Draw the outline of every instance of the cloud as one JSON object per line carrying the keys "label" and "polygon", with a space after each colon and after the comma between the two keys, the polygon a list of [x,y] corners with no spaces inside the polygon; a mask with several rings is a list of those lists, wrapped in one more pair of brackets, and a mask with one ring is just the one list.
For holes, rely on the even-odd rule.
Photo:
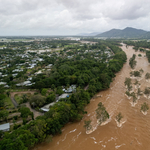
{"label": "cloud", "polygon": [[0,33],[10,33],[14,34],[14,30],[18,34],[39,34],[37,33],[44,34],[75,34],[81,32],[92,32],[97,31],[102,32],[112,28],[123,28],[127,26],[137,27],[145,29],[150,30],[149,22],[150,18],[149,10],[150,6],[149,0],[105,0],[41,0],[0,0]]}

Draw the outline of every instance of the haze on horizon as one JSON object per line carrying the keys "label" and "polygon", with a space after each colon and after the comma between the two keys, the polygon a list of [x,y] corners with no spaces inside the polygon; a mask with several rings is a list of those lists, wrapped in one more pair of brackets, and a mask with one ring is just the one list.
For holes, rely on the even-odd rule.
{"label": "haze on horizon", "polygon": [[149,12],[150,4],[150,0],[105,0],[44,0],[0,0],[0,36],[27,35],[75,35],[80,33],[103,32],[115,28],[122,29],[126,27],[133,27],[138,29],[142,29],[150,32],[150,10]]}

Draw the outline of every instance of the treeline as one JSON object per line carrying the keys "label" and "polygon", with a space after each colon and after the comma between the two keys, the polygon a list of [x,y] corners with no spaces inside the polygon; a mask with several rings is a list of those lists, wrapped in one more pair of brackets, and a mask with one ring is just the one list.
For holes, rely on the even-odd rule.
{"label": "treeline", "polygon": [[146,56],[148,59],[149,64],[150,62],[150,51],[146,51]]}
{"label": "treeline", "polygon": [[130,46],[133,46],[137,49],[141,48],[139,47],[145,48],[149,48],[150,50],[150,42],[147,42],[147,40],[138,41],[134,41],[128,40],[130,41],[123,41],[124,43]]}
{"label": "treeline", "polygon": [[[47,87],[51,87],[52,84],[56,86],[76,84],[79,86],[77,89],[76,93],[74,93],[68,98],[62,99],[58,102],[43,116],[38,117],[34,120],[24,126],[17,129],[11,133],[6,133],[2,140],[0,142],[0,150],[5,150],[3,149],[12,150],[26,150],[32,147],[36,144],[45,141],[45,139],[51,140],[51,136],[61,133],[61,129],[64,125],[70,121],[78,121],[82,119],[84,112],[85,114],[84,108],[90,101],[91,97],[97,92],[101,90],[109,88],[110,83],[116,72],[120,71],[123,65],[126,61],[126,54],[119,48],[115,46],[110,47],[115,54],[113,59],[109,63],[97,61],[96,59],[86,59],[78,61],[72,61],[66,60],[68,61],[62,59],[58,61],[54,67],[51,75],[48,79],[43,76],[37,77],[36,81],[35,87],[39,88]],[[82,88],[88,84],[88,88],[85,92]]]}

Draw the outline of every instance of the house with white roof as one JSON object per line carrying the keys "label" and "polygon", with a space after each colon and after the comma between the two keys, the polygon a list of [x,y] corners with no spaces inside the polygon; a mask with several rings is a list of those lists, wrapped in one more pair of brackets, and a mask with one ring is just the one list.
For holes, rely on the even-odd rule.
{"label": "house with white roof", "polygon": [[4,132],[11,130],[10,129],[10,125],[11,124],[8,123],[0,125],[0,130]]}

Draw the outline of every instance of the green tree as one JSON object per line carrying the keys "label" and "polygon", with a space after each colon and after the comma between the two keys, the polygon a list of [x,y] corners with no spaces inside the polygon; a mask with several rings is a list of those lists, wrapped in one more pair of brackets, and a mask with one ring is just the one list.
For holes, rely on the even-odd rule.
{"label": "green tree", "polygon": [[48,89],[43,88],[41,92],[42,95],[45,96],[46,96],[47,90]]}
{"label": "green tree", "polygon": [[133,103],[136,103],[137,99],[136,95],[133,91],[131,94],[131,95],[133,99]]}
{"label": "green tree", "polygon": [[145,72],[144,71],[142,68],[139,70],[141,74]]}
{"label": "green tree", "polygon": [[52,83],[51,88],[54,92],[55,87],[54,83],[53,85]]}
{"label": "green tree", "polygon": [[87,120],[87,122],[85,119],[84,123],[84,127],[86,130],[87,131],[91,130],[92,129],[91,120]]}
{"label": "green tree", "polygon": [[137,96],[142,96],[142,92],[140,88],[138,88],[137,92]]}
{"label": "green tree", "polygon": [[1,110],[0,113],[0,119],[4,119],[3,120],[5,119],[6,122],[9,114],[10,113],[6,110]]}
{"label": "green tree", "polygon": [[101,101],[98,105],[98,108],[96,110],[96,117],[98,120],[100,124],[100,125],[108,119],[109,119],[109,115],[104,106]]}
{"label": "green tree", "polygon": [[55,101],[56,97],[57,96],[53,93],[51,93],[48,97],[47,95],[46,102],[47,103],[51,103]]}
{"label": "green tree", "polygon": [[131,95],[129,91],[127,91],[124,93],[128,96],[132,96]]}
{"label": "green tree", "polygon": [[150,88],[148,87],[146,87],[144,91],[144,93],[148,98],[150,95]]}
{"label": "green tree", "polygon": [[20,113],[21,111],[21,117],[23,118],[27,118],[31,113],[30,109],[27,107],[21,107],[19,110]]}
{"label": "green tree", "polygon": [[128,91],[131,91],[132,90],[131,79],[130,78],[126,78],[124,83],[125,85],[126,86],[127,86]]}
{"label": "green tree", "polygon": [[116,117],[115,117],[118,122],[120,123],[120,122],[123,117],[123,116],[120,111]]}
{"label": "green tree", "polygon": [[5,105],[4,99],[7,97],[3,94],[0,94],[0,107],[4,107]]}
{"label": "green tree", "polygon": [[150,79],[150,73],[146,73],[145,78],[146,80]]}
{"label": "green tree", "polygon": [[23,94],[22,97],[22,102],[25,103],[29,100],[27,96],[27,94]]}
{"label": "green tree", "polygon": [[45,103],[46,105],[46,98],[45,97],[38,94],[39,95],[35,95],[31,96],[30,101],[30,105],[33,107],[40,107],[44,106]]}
{"label": "green tree", "polygon": [[134,69],[136,65],[137,61],[135,61],[136,55],[134,53],[133,55],[129,60],[129,64],[132,69]]}
{"label": "green tree", "polygon": [[145,101],[141,106],[141,111],[146,112],[149,110],[149,107],[147,103]]}

